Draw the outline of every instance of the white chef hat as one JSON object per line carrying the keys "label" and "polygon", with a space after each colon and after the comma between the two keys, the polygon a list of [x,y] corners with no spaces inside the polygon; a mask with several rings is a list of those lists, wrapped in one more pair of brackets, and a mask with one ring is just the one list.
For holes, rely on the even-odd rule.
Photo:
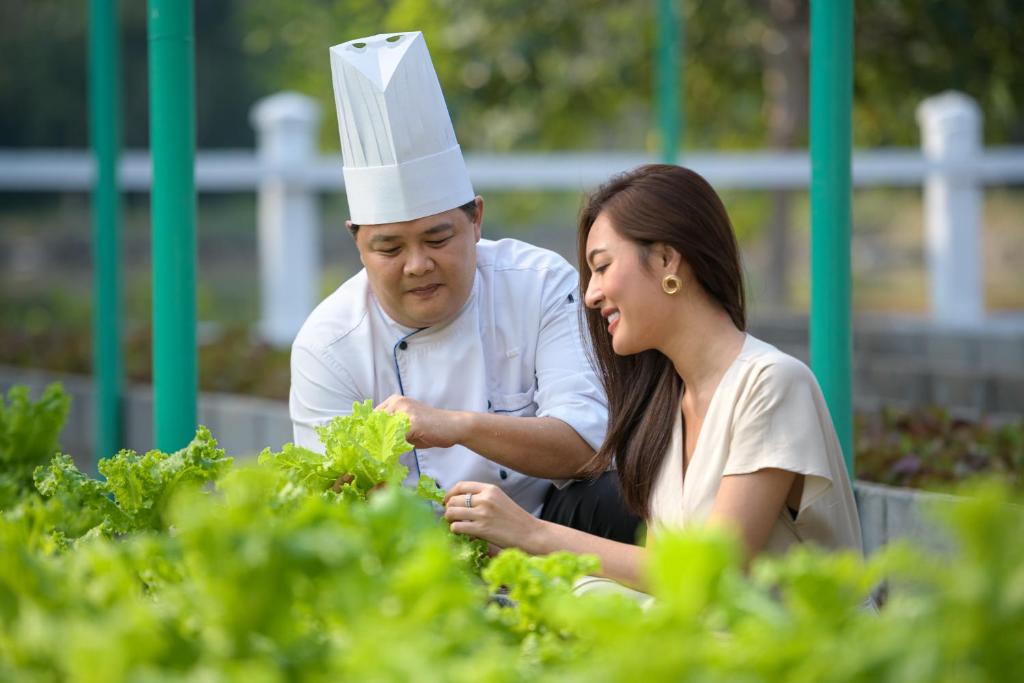
{"label": "white chef hat", "polygon": [[357,224],[377,224],[411,220],[453,209],[472,200],[475,196],[439,83],[421,32],[383,34],[353,40],[331,47],[330,54],[343,157],[343,170],[351,221]]}

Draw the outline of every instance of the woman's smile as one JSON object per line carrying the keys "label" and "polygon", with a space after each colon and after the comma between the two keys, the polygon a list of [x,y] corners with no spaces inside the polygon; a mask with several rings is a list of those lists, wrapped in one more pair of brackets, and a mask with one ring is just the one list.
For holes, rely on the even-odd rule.
{"label": "woman's smile", "polygon": [[618,325],[619,320],[621,316],[619,311],[615,311],[607,316],[608,326],[608,331],[610,335],[613,334],[615,329]]}

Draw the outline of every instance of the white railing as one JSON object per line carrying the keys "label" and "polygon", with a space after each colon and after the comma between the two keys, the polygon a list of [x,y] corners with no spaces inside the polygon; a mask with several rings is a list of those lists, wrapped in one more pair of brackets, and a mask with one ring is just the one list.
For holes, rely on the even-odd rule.
{"label": "white railing", "polygon": [[[322,155],[316,151],[321,115],[316,101],[294,93],[278,93],[255,104],[251,120],[257,131],[257,150],[202,150],[196,157],[196,188],[202,192],[257,192],[261,282],[261,329],[269,342],[287,345],[314,304],[319,278],[319,193],[344,191],[340,154]],[[1024,146],[983,149],[981,145],[981,113],[974,101],[960,93],[946,93],[923,102],[918,112],[924,149],[882,149],[853,152],[852,173],[854,186],[915,186],[924,188],[926,253],[929,271],[931,312],[936,321],[954,326],[975,324],[984,318],[980,242],[984,184],[1024,184]],[[581,190],[591,189],[614,174],[657,159],[649,154],[597,152],[593,153],[466,154],[467,162],[475,190]],[[809,188],[811,171],[807,151],[686,153],[679,161],[704,175],[715,187],[768,190]],[[88,150],[0,150],[0,191],[89,191],[94,171]],[[121,187],[127,191],[148,191],[152,177],[148,153],[130,149],[122,154],[119,173]]]}
{"label": "white railing", "polygon": [[[610,152],[489,154],[467,152],[465,156],[476,190],[590,190],[614,173],[657,160],[655,155]],[[947,163],[926,159],[921,151],[910,148],[877,149],[853,153],[853,184],[857,187],[922,187],[928,173],[953,173],[970,176],[980,184],[1024,184],[1024,146],[990,147],[974,158],[961,163]],[[255,150],[199,150],[196,160],[196,184],[198,191],[211,193],[254,192],[266,178],[281,178],[315,192],[342,192],[341,154],[316,155],[302,167],[262,160]],[[763,190],[809,188],[810,162],[806,151],[769,151],[686,153],[678,161],[700,173],[716,187]],[[0,192],[84,192],[90,190],[94,168],[88,150],[0,149]],[[146,151],[128,150],[122,153],[119,177],[124,191],[148,192],[151,181],[151,159]]]}

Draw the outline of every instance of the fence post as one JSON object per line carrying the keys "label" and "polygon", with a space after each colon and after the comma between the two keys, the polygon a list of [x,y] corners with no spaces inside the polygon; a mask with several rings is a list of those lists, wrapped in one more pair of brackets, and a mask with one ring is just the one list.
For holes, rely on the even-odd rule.
{"label": "fence post", "polygon": [[258,190],[258,244],[260,275],[260,333],[267,342],[276,346],[289,346],[306,317],[317,303],[320,275],[320,225],[318,196],[304,181],[304,173],[315,159],[321,111],[315,100],[297,93],[283,92],[261,99],[252,108],[249,119],[256,130],[259,161],[266,171]]}
{"label": "fence post", "polygon": [[811,54],[809,115],[811,167],[811,286],[809,343],[811,365],[827,402],[850,477],[854,475],[852,388],[851,202],[852,152],[851,116],[853,91],[853,38],[854,0],[812,1],[810,8]]}
{"label": "fence post", "polygon": [[984,305],[980,243],[982,189],[973,165],[981,153],[982,114],[976,102],[966,94],[950,91],[924,100],[917,109],[917,119],[921,129],[923,154],[930,167],[925,180],[924,195],[925,251],[929,282],[929,304],[933,320],[941,323],[956,326],[970,326],[981,322],[984,316]]}
{"label": "fence post", "polygon": [[194,0],[148,0],[149,110],[153,177],[151,189],[152,237],[152,295],[153,309],[152,360],[154,395],[154,446],[166,453],[186,447],[195,434],[197,422],[198,378],[196,272],[197,261],[195,160],[196,154]]}

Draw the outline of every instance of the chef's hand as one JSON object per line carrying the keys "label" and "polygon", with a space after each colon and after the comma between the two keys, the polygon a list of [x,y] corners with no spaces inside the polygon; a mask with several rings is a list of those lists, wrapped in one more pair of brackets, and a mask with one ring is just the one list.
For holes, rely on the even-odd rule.
{"label": "chef's hand", "polygon": [[410,429],[405,438],[416,448],[447,448],[455,445],[461,441],[460,431],[463,423],[461,412],[434,408],[413,399],[399,395],[393,394],[375,408],[391,413],[400,412],[406,413],[410,419]]}
{"label": "chef's hand", "polygon": [[[543,523],[518,505],[498,486],[476,482],[462,481],[451,488],[445,496],[445,517],[449,522],[451,531],[483,539],[498,548],[517,547],[529,551],[538,534],[542,532]],[[469,494],[473,495],[467,500]]]}

